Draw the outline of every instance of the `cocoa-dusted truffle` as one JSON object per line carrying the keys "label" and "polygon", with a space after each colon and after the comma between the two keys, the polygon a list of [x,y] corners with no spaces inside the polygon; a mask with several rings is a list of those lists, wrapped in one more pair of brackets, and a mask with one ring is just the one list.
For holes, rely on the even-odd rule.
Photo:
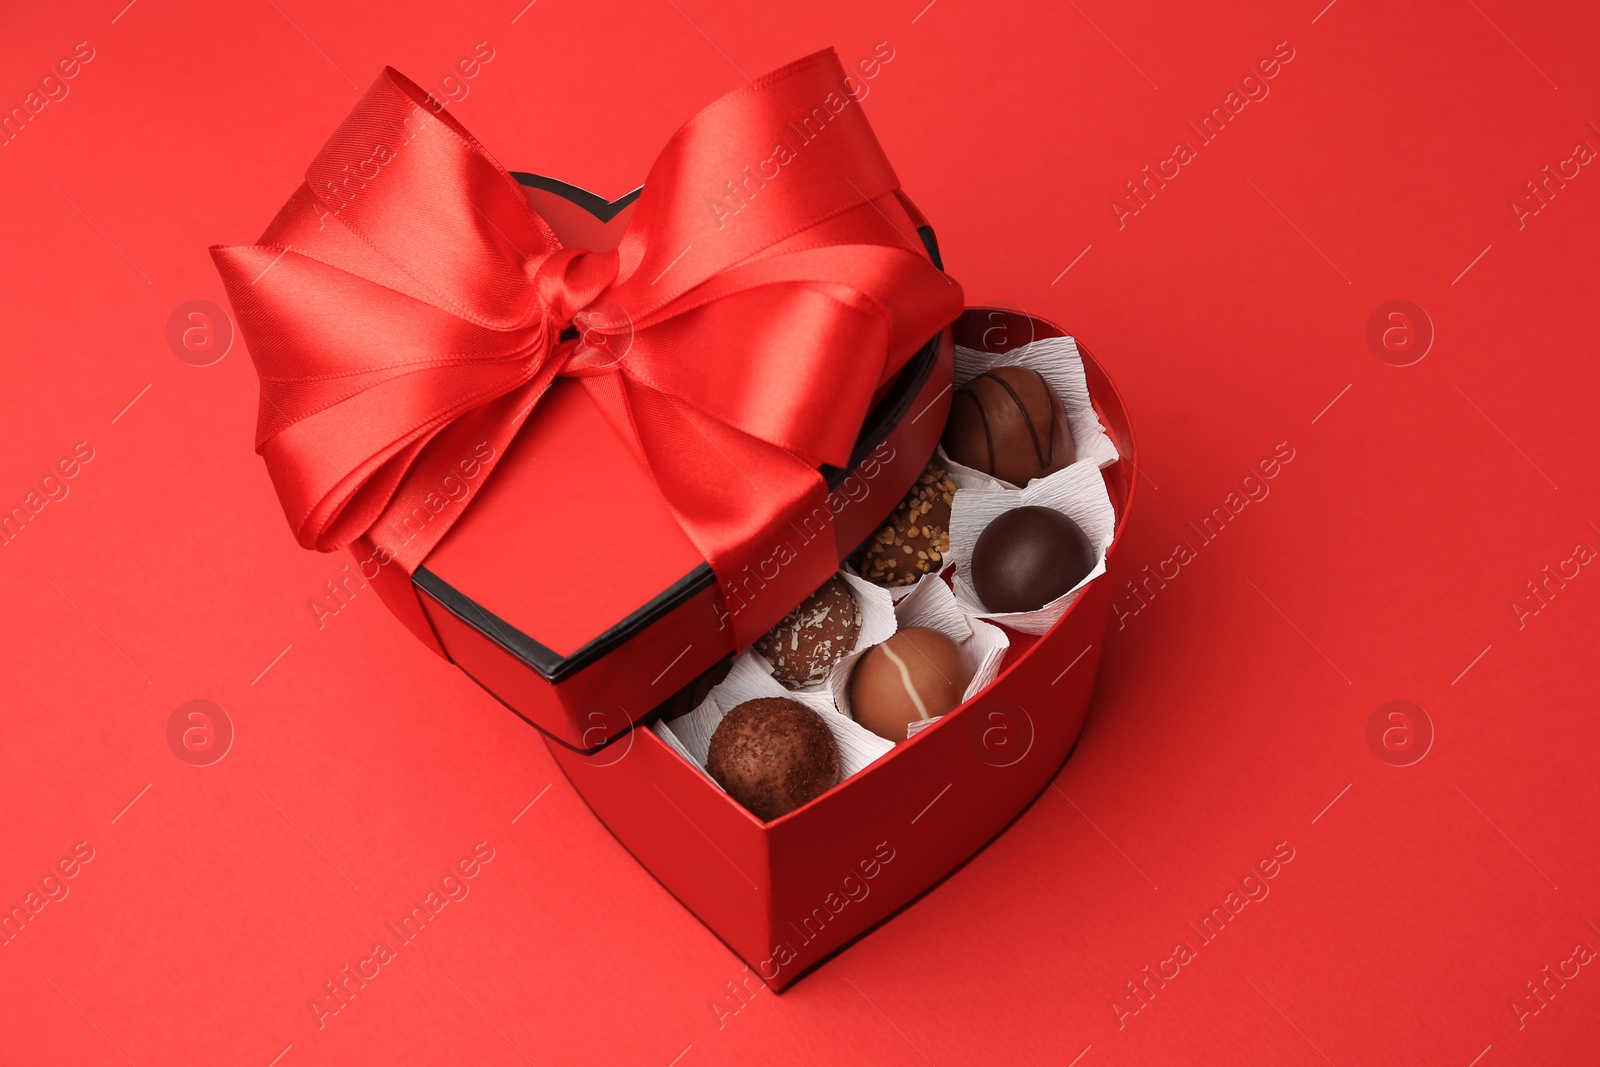
{"label": "cocoa-dusted truffle", "polygon": [[871,648],[857,662],[850,681],[850,703],[856,721],[876,734],[896,743],[907,740],[907,728],[914,721],[931,719],[947,713],[960,704],[973,673],[964,665],[959,646],[945,634],[928,628],[909,627]]}
{"label": "cocoa-dusted truffle", "polygon": [[853,650],[863,622],[861,610],[845,581],[836,575],[827,581],[755,644],[757,651],[772,666],[774,677],[789,689],[807,688],[825,680],[831,668]]}
{"label": "cocoa-dusted truffle", "polygon": [[974,589],[985,608],[992,612],[1022,612],[1035,610],[1067,593],[1092,571],[1098,557],[1086,534],[1068,516],[1047,507],[1023,506],[1006,511],[987,524],[973,547],[971,577]]}
{"label": "cocoa-dusted truffle", "polygon": [[839,780],[841,760],[837,744],[829,728],[815,711],[795,701],[782,697],[754,699],[735,706],[718,724],[710,741],[706,770],[731,796],[764,821],[771,821],[821,795]]}
{"label": "cocoa-dusted truffle", "polygon": [[941,443],[947,455],[958,463],[1019,486],[1071,465],[1076,450],[1059,400],[1043,377],[1033,370],[1018,366],[992,368],[956,390]]}
{"label": "cocoa-dusted truffle", "polygon": [[860,574],[874,583],[889,587],[911,585],[925,574],[937,572],[948,549],[950,510],[956,488],[945,470],[931,462],[882,528],[857,553],[852,561]]}

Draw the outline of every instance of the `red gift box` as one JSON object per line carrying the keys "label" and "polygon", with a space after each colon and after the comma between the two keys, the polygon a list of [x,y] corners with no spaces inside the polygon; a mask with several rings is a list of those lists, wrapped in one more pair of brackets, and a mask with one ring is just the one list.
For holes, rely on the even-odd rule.
{"label": "red gift box", "polygon": [[[837,93],[843,74],[829,52],[778,70],[707,108],[676,133],[644,189],[612,203],[553,179],[506,173],[448,113],[426,114],[420,89],[388,70],[331,140],[258,246],[215,251],[264,384],[258,443],[297,535],[309,548],[352,544],[365,576],[411,629],[538,729],[575,787],[624,846],[776,990],[926,890],[993,838],[1046,785],[1081,729],[1110,607],[1111,579],[1092,582],[1048,633],[1015,636],[999,677],[969,701],[801,808],[764,824],[663,741],[648,724],[699,701],[720,664],[762,634],[881,526],[932,456],[951,406],[954,342],[999,353],[1062,330],[1008,311],[968,310],[951,329],[960,290],[942,278],[934,235],[905,196],[864,121]],[[720,234],[726,212],[694,216],[706,179],[749,157],[795,108],[816,134],[809,174],[765,195],[765,213],[732,235]],[[1126,415],[1110,382],[1085,354],[1090,396],[1121,457],[1103,472],[1117,516],[1114,549],[1131,504],[1134,452]],[[697,243],[711,245],[655,290]],[[777,540],[787,556],[758,551]]]}
{"label": "red gift box", "polygon": [[[1118,518],[1104,576],[1090,583],[1053,628],[1036,638],[1014,632],[1000,677],[978,695],[815,800],[767,824],[754,816],[648,729],[638,729],[596,753],[577,753],[546,737],[546,743],[571,783],[618,840],[776,992],[937,884],[1006,828],[1053,779],[1080,734],[1088,707],[1119,570],[1119,552],[1135,484],[1136,451],[1128,416],[1112,383],[1088,352],[1081,352],[1092,401],[1121,458],[1102,472]],[[1064,336],[1066,331],[1044,320],[996,309],[968,309],[953,327],[957,344],[1001,353],[1038,338]]]}

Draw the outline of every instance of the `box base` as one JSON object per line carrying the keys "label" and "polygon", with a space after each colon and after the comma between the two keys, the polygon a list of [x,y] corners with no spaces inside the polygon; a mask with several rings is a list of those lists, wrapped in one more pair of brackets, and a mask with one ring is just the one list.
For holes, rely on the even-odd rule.
{"label": "box base", "polygon": [[[647,729],[637,729],[599,752],[583,754],[546,741],[569,781],[621,844],[776,992],[947,878],[1011,824],[1051,782],[1082,733],[1118,577],[1119,544],[1131,506],[1137,461],[1127,415],[1113,386],[1088,353],[1083,353],[1092,399],[1122,458],[1103,472],[1119,519],[1104,575],[1089,586],[1055,627],[1035,639],[1016,633],[1004,668],[994,683],[943,719],[809,804],[770,823],[762,823]],[[1058,326],[1009,312],[970,309],[954,327],[958,344],[1004,351],[1038,337],[1063,335]]]}

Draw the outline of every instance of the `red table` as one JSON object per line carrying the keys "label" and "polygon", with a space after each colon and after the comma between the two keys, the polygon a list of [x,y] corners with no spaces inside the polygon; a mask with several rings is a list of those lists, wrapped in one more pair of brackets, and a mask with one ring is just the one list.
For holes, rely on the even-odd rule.
{"label": "red table", "polygon": [[[6,744],[0,750],[0,904],[40,902],[0,940],[0,1063],[669,1064],[815,1063],[1508,1065],[1587,1062],[1600,1048],[1600,795],[1593,770],[1600,614],[1596,306],[1600,26],[1589,6],[1536,14],[1498,0],[1394,8],[1361,0],[1219,7],[873,2],[834,12],[803,4],[340,4],[117,1],[4,15],[0,102],[24,107],[3,147],[5,384],[0,400],[0,509],[25,508],[0,550]],[[1147,580],[1123,596],[1084,739],[1058,779],[996,843],[917,903],[778,998],[766,991],[589,816],[528,727],[414,642],[367,589],[328,598],[345,560],[296,549],[250,442],[257,388],[242,343],[209,367],[176,359],[164,331],[181,303],[223,298],[205,247],[255,238],[323,140],[385,63],[432,87],[481,41],[491,51],[454,109],[508,166],[560,175],[611,196],[632,188],[674,126],[747,76],[832,43],[847,64],[888,46],[865,107],[972,303],[1012,304],[1070,325],[1116,377],[1137,423],[1146,477],[1125,551]],[[175,710],[199,698],[224,708],[233,737],[220,762],[186,765],[167,740]],[[478,846],[477,874],[412,941],[387,931]],[[346,978],[381,939],[399,947],[364,985]]]}

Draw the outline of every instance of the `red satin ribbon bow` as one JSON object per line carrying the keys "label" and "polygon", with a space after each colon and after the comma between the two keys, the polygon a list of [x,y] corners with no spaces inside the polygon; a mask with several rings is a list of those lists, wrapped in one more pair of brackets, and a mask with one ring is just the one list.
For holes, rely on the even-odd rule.
{"label": "red satin ribbon bow", "polygon": [[[597,253],[563,247],[508,174],[462,125],[395,70],[386,68],[313,162],[306,179],[255,246],[212,249],[261,379],[257,443],[299,543],[328,552],[363,538],[411,573],[444,534],[456,513],[447,511],[408,541],[395,532],[461,459],[486,440],[498,459],[557,374],[579,377],[624,439],[644,458],[683,530],[711,564],[727,596],[745,566],[767,558],[793,515],[828,512],[819,465],[845,466],[876,388],[962,309],[961,294],[873,201],[892,202],[899,184],[830,50],[786,66],[710,105],[678,130],[654,163],[619,248]],[[831,538],[813,538],[763,591],[763,599],[793,607],[838,564]],[[783,612],[734,613],[736,646],[747,646]],[[583,337],[561,339],[575,322]]]}

